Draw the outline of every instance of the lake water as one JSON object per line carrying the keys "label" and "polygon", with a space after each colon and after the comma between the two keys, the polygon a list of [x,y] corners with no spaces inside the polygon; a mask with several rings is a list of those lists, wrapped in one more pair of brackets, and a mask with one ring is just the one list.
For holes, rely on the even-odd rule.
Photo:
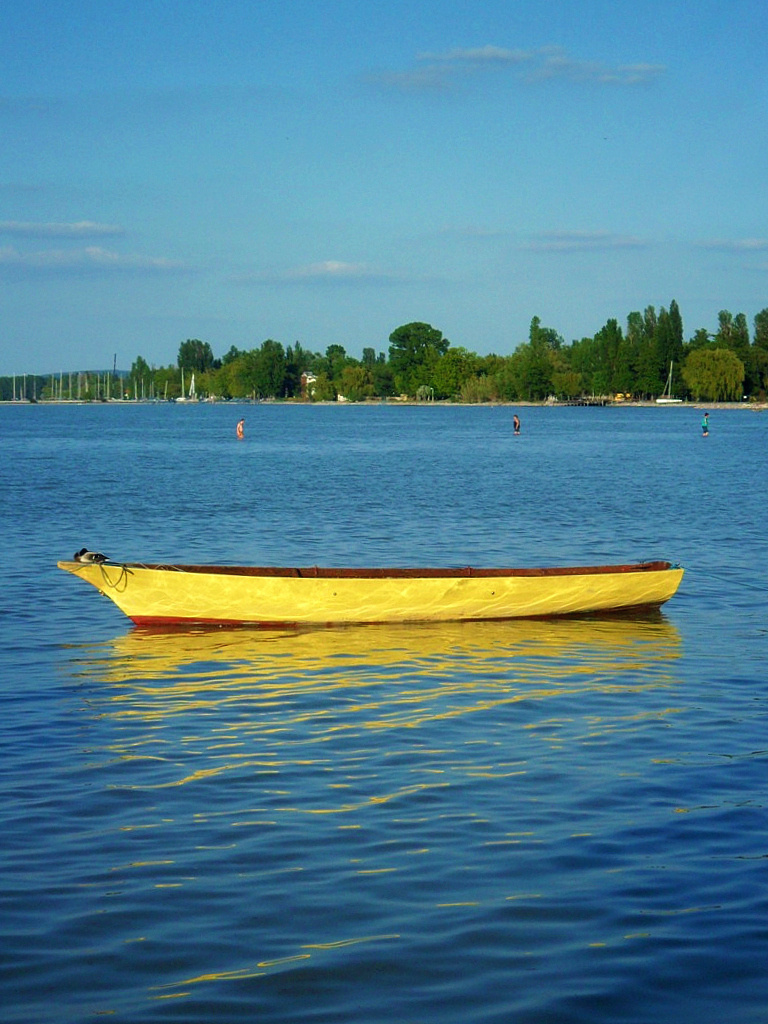
{"label": "lake water", "polygon": [[[522,408],[522,436],[512,436],[512,408],[303,406],[0,406],[0,511],[4,563],[0,623],[0,1019],[6,1024],[117,1022],[389,1024],[761,1023],[768,1019],[768,467],[768,412],[714,411],[704,440],[697,409]],[[134,629],[111,602],[54,566],[85,545],[118,560],[364,565],[536,565],[668,559],[688,568],[680,592],[659,614],[632,618],[351,628],[304,632],[236,630],[151,633]],[[235,440],[235,422],[245,412],[246,440]]]}

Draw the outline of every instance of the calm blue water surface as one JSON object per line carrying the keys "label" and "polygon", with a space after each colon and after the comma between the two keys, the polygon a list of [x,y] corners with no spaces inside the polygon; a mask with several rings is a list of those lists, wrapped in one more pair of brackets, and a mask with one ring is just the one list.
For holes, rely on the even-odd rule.
{"label": "calm blue water surface", "polygon": [[[761,1023],[768,1019],[768,467],[768,412],[713,411],[707,440],[696,409],[522,409],[523,436],[512,437],[512,408],[265,406],[0,406],[0,514],[4,560],[0,624],[0,1021],[20,1022],[334,1022],[356,1024]],[[688,568],[681,590],[659,615],[632,618],[280,631],[141,632],[102,596],[54,566],[85,545],[119,560],[362,565],[536,565],[670,559]],[[235,441],[235,422],[245,412],[246,439]]]}

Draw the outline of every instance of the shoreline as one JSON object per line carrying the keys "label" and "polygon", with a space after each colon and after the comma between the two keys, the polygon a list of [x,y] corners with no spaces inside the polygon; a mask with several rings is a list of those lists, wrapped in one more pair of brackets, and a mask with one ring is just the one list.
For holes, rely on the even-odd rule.
{"label": "shoreline", "polygon": [[[632,408],[675,409],[716,409],[722,411],[734,411],[739,410],[762,411],[768,410],[768,401],[758,402],[747,401],[729,402],[684,401],[677,403],[659,405],[655,400],[641,401],[575,401],[551,402],[547,401],[489,402],[465,402],[446,400],[427,401],[392,399],[374,399],[358,402],[346,402],[330,401],[308,402],[279,399],[252,400],[248,399],[212,400],[202,400],[192,403],[178,403],[185,405],[202,405],[249,406],[266,404],[291,406],[374,407],[386,406],[395,407],[418,407],[539,408],[555,409],[572,408],[601,408],[605,409]],[[0,406],[30,407],[69,406],[108,406],[113,407],[175,405],[176,401],[130,400],[117,400],[48,399],[35,401],[25,400],[0,400]]]}

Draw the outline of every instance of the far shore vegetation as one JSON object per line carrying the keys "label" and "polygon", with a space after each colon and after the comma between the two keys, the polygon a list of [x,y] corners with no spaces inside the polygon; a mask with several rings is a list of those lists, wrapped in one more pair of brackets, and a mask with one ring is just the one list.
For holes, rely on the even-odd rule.
{"label": "far shore vegetation", "polygon": [[409,323],[393,330],[386,353],[364,347],[361,360],[348,355],[342,345],[332,344],[322,354],[305,349],[299,341],[286,346],[272,338],[251,349],[232,347],[218,358],[207,340],[188,339],[180,343],[175,364],[153,367],[139,354],[128,371],[67,371],[44,376],[0,377],[0,401],[174,400],[188,397],[191,386],[197,399],[235,400],[360,401],[398,398],[469,403],[575,401],[599,398],[614,401],[650,401],[670,391],[673,398],[696,401],[728,402],[748,400],[765,402],[768,389],[768,307],[755,316],[752,334],[745,315],[721,310],[714,334],[702,327],[685,341],[682,317],[674,299],[668,307],[629,313],[624,327],[612,318],[593,336],[566,343],[555,329],[543,326],[538,316],[532,319],[528,339],[510,355],[479,355],[446,339],[440,330],[424,322]]}

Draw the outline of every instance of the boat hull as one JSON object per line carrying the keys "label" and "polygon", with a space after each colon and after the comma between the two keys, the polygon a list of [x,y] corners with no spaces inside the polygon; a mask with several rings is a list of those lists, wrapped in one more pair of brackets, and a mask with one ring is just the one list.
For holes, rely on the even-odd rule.
{"label": "boat hull", "polygon": [[91,583],[138,625],[197,624],[278,626],[354,624],[429,621],[466,621],[558,616],[619,611],[659,606],[671,598],[678,588],[684,571],[663,561],[632,565],[539,569],[382,569],[262,568],[207,566],[158,566],[106,562],[102,564],[60,561],[58,567]]}

